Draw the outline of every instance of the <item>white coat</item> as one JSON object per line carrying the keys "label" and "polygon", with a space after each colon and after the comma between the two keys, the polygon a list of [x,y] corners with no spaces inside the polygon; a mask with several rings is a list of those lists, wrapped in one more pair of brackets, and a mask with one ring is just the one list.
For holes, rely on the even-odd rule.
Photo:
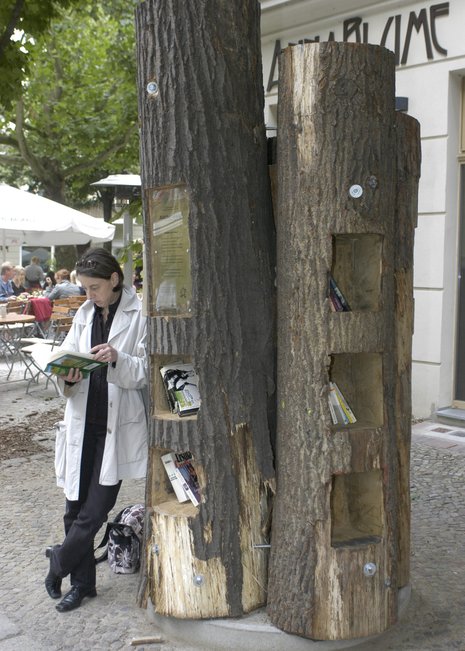
{"label": "white coat", "polygon": [[[108,391],[108,407],[107,432],[99,482],[103,485],[113,485],[126,478],[140,478],[146,475],[148,450],[147,437],[147,420],[144,396],[147,386],[146,320],[141,311],[141,303],[133,289],[124,288],[109,334],[108,343],[119,352],[115,366],[110,364],[107,371]],[[58,486],[63,487],[67,499],[73,501],[78,500],[82,448],[83,444],[89,379],[84,379],[70,387],[60,380],[63,393],[67,398],[64,421],[64,427],[58,429],[57,434],[55,462]],[[91,334],[94,311],[93,301],[86,301],[79,309],[74,318],[72,326],[61,347],[64,350],[89,352],[91,345]]]}

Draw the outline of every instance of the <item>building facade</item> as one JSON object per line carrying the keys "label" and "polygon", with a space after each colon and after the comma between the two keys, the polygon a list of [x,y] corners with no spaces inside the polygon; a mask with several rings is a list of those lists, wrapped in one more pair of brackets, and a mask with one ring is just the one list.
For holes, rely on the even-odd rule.
{"label": "building facade", "polygon": [[451,405],[465,409],[465,113],[464,105],[465,45],[465,0],[407,2],[396,0],[371,1],[365,0],[262,0],[262,45],[265,92],[265,119],[271,135],[276,124],[277,106],[278,56],[281,49],[300,42],[334,40],[382,45],[396,53],[396,106],[419,121],[421,130],[422,164],[419,193],[418,222],[415,238],[414,276],[415,320],[413,346],[412,390],[414,417],[428,417],[438,409]]}

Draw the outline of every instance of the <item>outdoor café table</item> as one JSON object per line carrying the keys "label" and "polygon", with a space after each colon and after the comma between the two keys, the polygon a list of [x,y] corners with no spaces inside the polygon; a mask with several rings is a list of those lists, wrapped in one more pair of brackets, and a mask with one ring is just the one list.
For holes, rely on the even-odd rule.
{"label": "outdoor caf\u00e9 table", "polygon": [[23,356],[21,352],[21,348],[20,341],[24,334],[25,327],[34,324],[36,320],[35,316],[27,314],[19,314],[12,312],[0,317],[0,345],[1,353],[5,360],[9,370],[5,380],[9,380],[16,358],[23,362]]}

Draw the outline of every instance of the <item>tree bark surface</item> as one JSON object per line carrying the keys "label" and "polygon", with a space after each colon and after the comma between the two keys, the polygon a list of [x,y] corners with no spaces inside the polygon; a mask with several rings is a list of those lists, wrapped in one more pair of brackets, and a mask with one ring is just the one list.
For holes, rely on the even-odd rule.
{"label": "tree bark surface", "polygon": [[[405,346],[400,361],[395,353],[400,333],[396,329],[396,293],[405,290],[395,282],[396,254],[396,229],[397,151],[393,54],[381,47],[342,43],[317,43],[289,47],[281,54],[278,125],[278,211],[277,222],[278,314],[278,382],[277,491],[274,508],[269,579],[268,612],[273,623],[286,631],[317,639],[345,639],[377,634],[395,623],[397,616],[399,493],[408,491],[408,471],[399,484],[399,461],[405,460],[405,452],[398,458],[397,411],[402,410],[403,425],[410,416],[407,392],[401,402],[398,398],[398,363],[407,364],[408,350]],[[358,422],[349,426],[332,425],[328,404],[328,381],[336,381],[354,411]],[[332,273],[352,308],[349,312],[331,312],[328,294],[328,273]],[[411,307],[411,295],[402,294],[402,301]]]}
{"label": "tree bark surface", "polygon": [[[152,529],[146,539],[147,571],[145,598],[151,598],[158,613],[180,617],[238,616],[266,602],[267,550],[252,547],[267,540],[270,496],[273,489],[274,474],[271,438],[275,428],[274,415],[275,320],[273,311],[274,237],[263,112],[258,3],[254,0],[238,3],[226,0],[150,0],[137,8],[138,76],[141,131],[141,171],[144,202],[149,310],[155,305],[153,274],[154,240],[148,217],[153,189],[183,184],[189,193],[189,231],[192,289],[192,313],[176,317],[153,315],[150,320],[151,402],[150,463],[146,502],[152,512]],[[200,378],[201,407],[197,418],[181,419],[160,414],[159,368],[165,360],[191,360]],[[166,451],[192,451],[201,486],[202,502],[198,509],[173,503],[159,457]],[[147,92],[149,82],[156,82],[156,92]]]}
{"label": "tree bark surface", "polygon": [[414,233],[417,223],[418,189],[421,161],[420,138],[420,125],[415,119],[399,112],[396,116],[397,148],[396,236],[395,279],[395,313],[397,369],[396,392],[396,424],[397,439],[399,499],[398,554],[398,588],[407,585],[410,579],[410,477],[411,419],[411,383],[412,341],[414,317],[413,288],[413,267]]}

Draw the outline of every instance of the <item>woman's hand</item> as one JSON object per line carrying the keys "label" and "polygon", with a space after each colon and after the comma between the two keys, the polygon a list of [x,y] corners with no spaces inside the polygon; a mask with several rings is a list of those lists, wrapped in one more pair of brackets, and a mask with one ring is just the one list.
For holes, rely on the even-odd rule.
{"label": "woman's hand", "polygon": [[116,362],[118,357],[118,351],[111,346],[107,343],[99,344],[93,347],[90,351],[91,354],[94,354],[96,360],[110,364]]}
{"label": "woman's hand", "polygon": [[62,376],[65,382],[72,383],[76,383],[82,380],[83,376],[80,370],[78,369],[71,368],[66,376]]}

